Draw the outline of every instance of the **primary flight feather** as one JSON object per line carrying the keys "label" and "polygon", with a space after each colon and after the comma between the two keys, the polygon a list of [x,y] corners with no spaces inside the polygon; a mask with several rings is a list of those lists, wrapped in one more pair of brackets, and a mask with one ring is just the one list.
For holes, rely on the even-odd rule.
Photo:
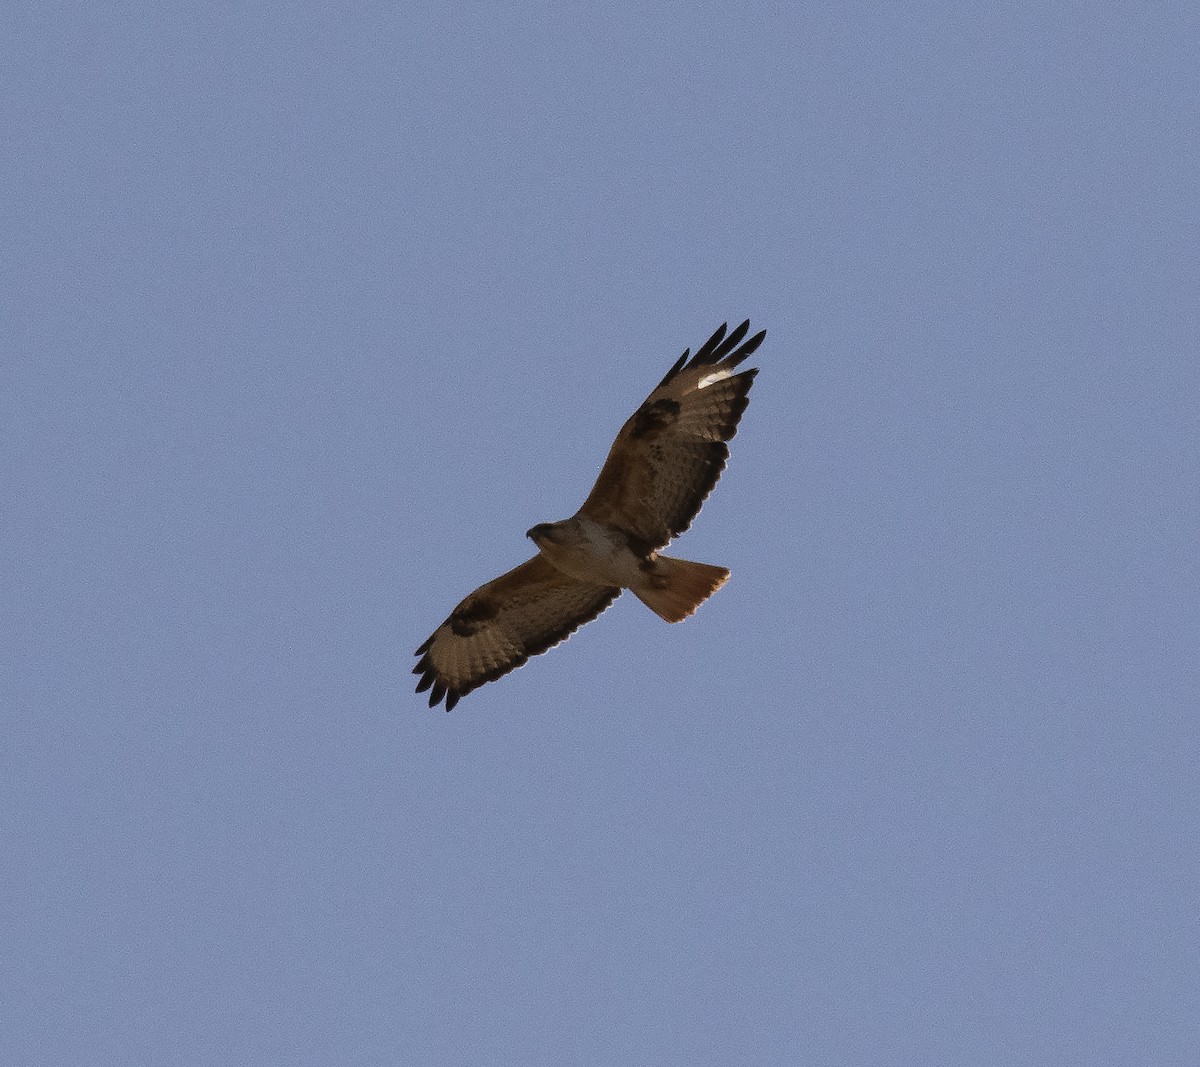
{"label": "primary flight feather", "polygon": [[729,578],[728,569],[659,555],[659,550],[689,527],[723,470],[729,453],[727,443],[735,434],[758,368],[735,372],[735,368],[759,347],[767,331],[748,337],[748,319],[728,334],[724,323],[690,359],[687,349],[620,431],[590,494],[573,518],[553,523],[539,523],[526,532],[540,551],[532,559],[472,592],[416,651],[417,692],[429,691],[431,708],[444,699],[447,712],[468,692],[511,671],[561,641],[603,611],[627,588],[668,623],[684,620]]}

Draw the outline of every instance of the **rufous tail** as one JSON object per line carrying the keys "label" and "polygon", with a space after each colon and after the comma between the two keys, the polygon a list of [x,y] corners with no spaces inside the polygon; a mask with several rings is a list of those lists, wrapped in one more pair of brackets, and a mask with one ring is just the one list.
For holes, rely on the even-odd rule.
{"label": "rufous tail", "polygon": [[693,614],[700,604],[716,591],[728,580],[730,573],[726,568],[674,558],[660,556],[655,558],[652,568],[644,572],[644,581],[631,589],[643,603],[667,622],[679,622]]}

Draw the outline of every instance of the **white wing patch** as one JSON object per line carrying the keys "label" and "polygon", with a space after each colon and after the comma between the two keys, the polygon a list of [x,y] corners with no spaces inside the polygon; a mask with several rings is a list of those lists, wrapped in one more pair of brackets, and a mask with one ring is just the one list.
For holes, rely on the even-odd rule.
{"label": "white wing patch", "polygon": [[724,368],[713,372],[702,377],[697,384],[697,389],[703,389],[711,385],[729,378],[734,373],[732,368]]}

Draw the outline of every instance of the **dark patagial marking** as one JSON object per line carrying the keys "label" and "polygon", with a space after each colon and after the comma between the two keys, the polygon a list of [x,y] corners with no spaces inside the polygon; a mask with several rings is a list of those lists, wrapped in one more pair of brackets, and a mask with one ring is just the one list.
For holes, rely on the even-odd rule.
{"label": "dark patagial marking", "polygon": [[650,403],[643,404],[634,417],[632,436],[636,438],[658,432],[670,426],[678,419],[681,407],[679,402],[669,398],[662,398]]}
{"label": "dark patagial marking", "polygon": [[472,636],[485,627],[497,614],[497,607],[490,601],[484,598],[472,603],[465,604],[453,612],[448,621],[452,630],[457,636],[464,637]]}

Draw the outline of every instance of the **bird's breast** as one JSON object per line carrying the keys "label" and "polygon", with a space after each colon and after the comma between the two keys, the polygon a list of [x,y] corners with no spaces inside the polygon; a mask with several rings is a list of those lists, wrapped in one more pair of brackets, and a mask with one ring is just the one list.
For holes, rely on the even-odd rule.
{"label": "bird's breast", "polygon": [[555,542],[543,542],[538,546],[548,561],[560,571],[577,580],[607,586],[630,587],[637,578],[639,560],[629,548],[626,537],[621,531],[581,516],[559,525]]}

